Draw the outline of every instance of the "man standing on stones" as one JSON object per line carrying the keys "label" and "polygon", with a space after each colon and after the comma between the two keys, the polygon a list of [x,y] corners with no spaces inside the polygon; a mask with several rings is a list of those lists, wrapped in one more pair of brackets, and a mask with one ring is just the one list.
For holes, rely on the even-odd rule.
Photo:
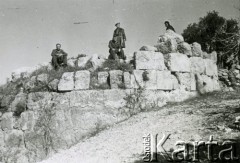
{"label": "man standing on stones", "polygon": [[123,28],[120,28],[120,23],[117,23],[115,24],[116,28],[114,31],[113,36],[114,37],[112,38],[117,37],[117,42],[119,42],[121,46],[121,48],[125,48],[125,46],[126,36]]}
{"label": "man standing on stones", "polygon": [[52,63],[53,67],[57,70],[60,66],[66,67],[67,65],[67,56],[68,54],[61,49],[61,44],[57,43],[59,44],[56,44],[56,49],[53,49],[52,54],[51,52],[52,59]]}
{"label": "man standing on stones", "polygon": [[114,60],[121,59],[125,60],[126,58],[124,54],[124,52],[121,46],[120,42],[117,41],[117,37],[114,37],[113,39],[109,41],[109,46],[108,44],[109,48],[109,52],[110,54],[108,58],[108,59],[112,59]]}
{"label": "man standing on stones", "polygon": [[169,21],[165,21],[165,23],[164,23],[166,27],[166,30],[171,30],[175,32],[175,29],[170,25]]}

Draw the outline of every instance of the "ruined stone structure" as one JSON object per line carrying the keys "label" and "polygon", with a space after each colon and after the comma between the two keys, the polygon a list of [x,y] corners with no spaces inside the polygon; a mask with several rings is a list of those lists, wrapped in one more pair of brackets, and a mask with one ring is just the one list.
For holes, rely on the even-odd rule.
{"label": "ruined stone structure", "polygon": [[[24,89],[33,88],[35,83],[43,83],[56,92],[41,91],[43,92],[20,92],[8,106],[7,111],[1,115],[0,146],[1,158],[3,162],[31,163],[42,160],[62,149],[68,148],[75,144],[86,137],[92,136],[97,132],[107,127],[124,120],[144,109],[146,110],[163,106],[168,102],[179,102],[204,93],[220,90],[218,78],[216,62],[214,54],[204,54],[197,43],[190,45],[183,41],[183,37],[169,30],[165,35],[160,36],[158,44],[155,47],[151,46],[144,46],[138,51],[134,53],[134,71],[109,70],[97,71],[97,83],[109,85],[109,89],[91,89],[92,72],[103,63],[102,59],[96,56],[90,57],[86,56],[69,60],[69,65],[73,66],[84,67],[90,60],[92,67],[89,69],[63,73],[61,79],[55,79],[49,82],[47,80],[51,74],[42,74],[30,77],[33,70],[27,69],[13,74],[13,81],[21,77],[29,78],[27,83],[24,83]],[[21,106],[25,109],[17,115],[16,114]],[[45,64],[50,70],[51,66]]]}

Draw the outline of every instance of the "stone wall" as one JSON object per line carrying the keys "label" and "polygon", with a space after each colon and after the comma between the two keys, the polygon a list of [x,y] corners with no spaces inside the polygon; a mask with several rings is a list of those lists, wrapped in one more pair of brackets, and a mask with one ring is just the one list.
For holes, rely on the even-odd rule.
{"label": "stone wall", "polygon": [[[202,94],[221,89],[219,87],[215,54],[207,54],[201,51],[201,47],[196,42],[192,45],[187,44],[180,35],[168,31],[167,33],[159,38],[159,43],[154,47],[146,45],[134,53],[134,70],[130,71],[112,70],[93,71],[92,69],[82,70],[74,72],[65,72],[62,76],[60,80],[56,79],[47,84],[57,92],[34,92],[32,93],[20,92],[8,107],[7,111],[1,115],[0,146],[0,159],[4,162],[30,163],[42,160],[62,149],[69,148],[81,140],[87,137],[92,136],[98,132],[114,124],[127,119],[140,111],[164,106],[168,102],[179,102],[196,96]],[[28,82],[35,81],[42,83],[46,82],[50,74],[42,74],[30,78]],[[100,87],[95,90],[91,88],[92,73],[97,73],[97,81],[99,85],[109,85],[109,87]],[[73,66],[77,66],[86,65],[89,60],[87,57],[82,57],[70,62]],[[98,57],[94,56],[90,59],[93,66],[101,65]],[[18,74],[28,74],[22,72],[13,74],[13,79],[17,78]]]}

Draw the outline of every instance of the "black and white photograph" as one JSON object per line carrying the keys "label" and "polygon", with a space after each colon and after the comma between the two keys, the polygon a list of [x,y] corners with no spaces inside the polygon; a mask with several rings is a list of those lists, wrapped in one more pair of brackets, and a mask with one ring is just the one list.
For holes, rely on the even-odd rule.
{"label": "black and white photograph", "polygon": [[240,0],[0,0],[0,163],[143,163],[148,162],[171,163],[240,163]]}

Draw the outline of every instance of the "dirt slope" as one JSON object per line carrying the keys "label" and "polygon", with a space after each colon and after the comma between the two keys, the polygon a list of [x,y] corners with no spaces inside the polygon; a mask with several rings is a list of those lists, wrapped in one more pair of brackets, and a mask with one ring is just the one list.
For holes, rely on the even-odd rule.
{"label": "dirt slope", "polygon": [[95,136],[87,139],[79,143],[70,149],[61,152],[42,162],[43,163],[95,163],[103,162],[116,163],[141,162],[141,158],[143,153],[143,136],[149,133],[153,134],[158,132],[160,140],[163,134],[171,134],[170,138],[164,145],[165,149],[175,148],[174,144],[175,144],[177,140],[190,141],[208,140],[209,136],[213,135],[215,140],[219,140],[238,137],[240,135],[238,130],[231,129],[231,128],[236,116],[240,115],[240,92],[234,92],[224,93],[220,92],[218,93],[214,93],[180,103],[175,104],[171,104],[153,111],[140,113],[126,121],[116,125],[101,132]]}

